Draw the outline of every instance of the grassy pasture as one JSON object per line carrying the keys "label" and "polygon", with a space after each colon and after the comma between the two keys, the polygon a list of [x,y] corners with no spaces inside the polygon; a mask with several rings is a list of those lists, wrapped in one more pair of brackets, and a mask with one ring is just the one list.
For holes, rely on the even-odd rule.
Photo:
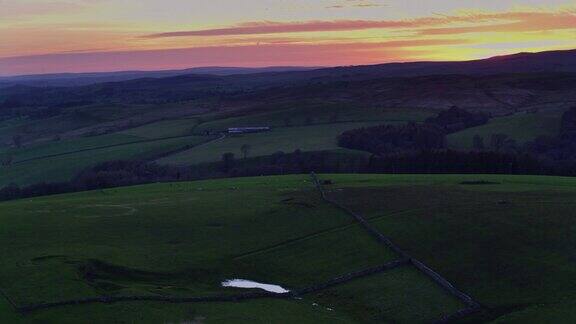
{"label": "grassy pasture", "polygon": [[88,126],[95,123],[96,121],[86,116],[62,115],[40,120],[22,119],[14,119],[0,123],[0,145],[4,146],[11,142],[12,136],[19,135],[28,138],[50,138],[58,134],[63,132]]}
{"label": "grassy pasture", "polygon": [[32,144],[26,145],[20,148],[16,148],[12,147],[4,150],[0,150],[0,154],[8,154],[14,158],[14,162],[18,162],[24,160],[46,157],[47,156],[72,152],[88,149],[121,144],[134,142],[143,140],[143,138],[134,136],[119,134],[108,134],[99,136],[78,138]]}
{"label": "grassy pasture", "polygon": [[[574,212],[576,193],[576,179],[570,178],[528,176],[460,175],[435,176],[421,175],[401,175],[397,176],[375,175],[345,176],[330,176],[338,185],[331,194],[351,208],[370,218],[372,223],[410,253],[429,265],[490,309],[492,316],[508,315],[512,318],[522,318],[523,313],[513,314],[518,309],[531,309],[540,305],[562,308],[572,322],[576,319],[576,311],[569,312],[561,305],[576,298],[576,285],[573,279],[576,275],[576,263],[574,259],[576,240],[572,234],[576,224],[576,216]],[[460,183],[472,180],[484,180],[496,184],[464,185]]]}
{"label": "grassy pasture", "polygon": [[[204,295],[241,292],[245,290],[220,287],[220,281],[227,278],[243,278],[281,285],[289,289],[327,280],[343,273],[380,265],[397,257],[374,241],[345,214],[322,201],[307,176],[286,176],[234,179],[140,186],[37,198],[0,204],[0,252],[4,265],[0,270],[0,288],[19,304],[102,295]],[[408,268],[368,277],[322,294],[312,294],[301,300],[267,300],[232,303],[174,305],[147,303],[126,303],[58,308],[36,312],[19,318],[24,322],[72,323],[78,321],[105,322],[111,318],[118,322],[163,322],[205,319],[209,323],[231,322],[246,323],[259,320],[280,323],[355,322],[378,321],[384,318],[396,321],[429,322],[458,308],[458,304],[433,284]],[[0,303],[0,316],[17,318],[6,305]],[[404,305],[398,313],[393,310],[399,305]]]}
{"label": "grassy pasture", "polygon": [[[20,282],[17,287],[4,286],[20,302],[31,302],[26,294],[14,293],[20,289],[38,285],[47,289],[36,289],[38,299],[69,297],[110,291],[118,293],[139,292],[143,294],[163,292],[202,294],[221,291],[219,281],[231,276],[248,276],[261,280],[282,279],[279,283],[292,287],[297,284],[311,284],[310,279],[300,277],[301,273],[318,271],[313,268],[297,269],[301,264],[293,264],[287,269],[290,260],[274,260],[264,272],[257,267],[269,262],[266,253],[272,257],[293,258],[308,251],[307,247],[317,248],[315,258],[309,257],[310,262],[329,263],[317,276],[325,280],[344,272],[368,266],[375,266],[391,260],[393,256],[362,235],[356,242],[366,249],[368,258],[364,259],[350,252],[338,256],[345,259],[336,261],[329,255],[322,257],[322,249],[333,243],[340,233],[334,229],[352,224],[349,217],[323,205],[305,177],[294,177],[291,184],[278,181],[279,186],[259,181],[222,182],[225,187],[211,188],[201,183],[156,185],[37,199],[26,203],[27,208],[18,208],[9,203],[2,206],[4,243],[9,245],[7,234],[12,232],[13,250],[18,252],[13,263],[14,271],[24,262],[31,266],[27,270],[15,271],[11,274],[14,283]],[[94,281],[77,284],[75,272],[84,267],[92,268]],[[282,242],[290,241],[293,246],[304,245],[293,250],[276,250]],[[21,249],[39,239],[46,243],[29,251]],[[60,282],[59,291],[54,291],[49,288],[48,282]],[[31,237],[28,233],[36,227],[47,229]],[[352,242],[345,246],[346,251],[353,250]],[[270,277],[268,270],[277,272],[276,277]],[[11,219],[13,227],[5,223]],[[362,234],[356,230],[349,233]]]}
{"label": "grassy pasture", "polygon": [[[161,121],[133,128],[120,132],[95,136],[74,138],[57,141],[42,142],[34,144],[29,144],[20,148],[10,147],[0,148],[0,154],[8,154],[12,156],[15,162],[30,159],[71,152],[88,149],[93,149],[121,144],[126,144],[141,141],[191,135],[191,131],[196,122],[194,119],[179,119],[171,120]],[[2,124],[0,124],[0,132],[2,129]],[[8,121],[3,122],[8,124]]]}
{"label": "grassy pasture", "polygon": [[453,313],[465,307],[462,303],[438,288],[438,286],[414,268],[405,266],[369,277],[359,279],[318,293],[314,297],[319,303],[331,305],[335,308],[344,310],[359,322],[368,323],[429,323],[442,317]]}
{"label": "grassy pasture", "polygon": [[241,146],[245,144],[250,145],[249,157],[253,157],[269,155],[279,151],[292,152],[297,149],[305,151],[335,150],[340,149],[337,144],[337,136],[347,130],[361,127],[377,125],[382,123],[376,122],[355,122],[351,123],[344,123],[320,125],[305,126],[281,128],[274,129],[270,132],[232,136],[222,140],[216,141],[182,152],[160,159],[158,163],[181,165],[190,165],[208,162],[220,161],[223,154],[227,152],[231,152],[235,154],[236,158],[242,158]]}
{"label": "grassy pasture", "polygon": [[422,121],[434,114],[433,112],[422,109],[402,108],[351,107],[346,105],[340,105],[314,104],[290,108],[280,109],[268,112],[264,112],[234,117],[222,118],[200,124],[194,131],[200,132],[206,130],[224,130],[230,127],[268,126],[275,127],[298,126],[307,126],[310,124],[333,124],[345,122],[368,122],[372,121],[385,122],[397,122]]}
{"label": "grassy pasture", "polygon": [[484,145],[489,148],[492,134],[505,134],[516,141],[520,145],[532,140],[540,136],[557,136],[560,129],[560,123],[563,110],[555,109],[550,109],[535,113],[526,113],[524,112],[509,116],[493,118],[488,124],[466,129],[448,136],[448,144],[450,148],[457,149],[469,149],[473,148],[473,139],[475,135],[481,136],[484,140]]}
{"label": "grassy pasture", "polygon": [[[164,152],[169,152],[190,145],[195,145],[206,141],[207,137],[193,136],[169,139],[123,145],[77,152],[75,153],[37,159],[15,164],[8,167],[0,168],[0,187],[13,182],[22,185],[42,182],[63,181],[68,180],[82,170],[100,162],[121,159],[151,158]],[[43,147],[42,152],[52,154],[59,154],[56,152],[67,152],[68,146],[64,143]],[[95,145],[101,144],[98,138],[89,138],[85,141],[78,140],[76,147],[80,149],[86,144]],[[34,150],[28,151],[24,148],[19,158],[28,157],[34,157],[39,151]],[[125,136],[110,135],[124,141]]]}
{"label": "grassy pasture", "polygon": [[[306,175],[231,179],[168,184],[158,184],[37,198],[0,204],[0,254],[4,262],[0,272],[0,288],[19,304],[86,296],[136,294],[185,295],[204,295],[243,291],[219,286],[221,279],[235,277],[282,285],[289,289],[324,280],[343,273],[382,264],[395,258],[388,250],[377,244],[346,215],[320,200]],[[322,175],[336,183],[328,188],[329,194],[360,213],[408,252],[426,263],[485,306],[489,312],[471,317],[466,322],[484,322],[521,323],[533,320],[572,323],[576,318],[571,302],[576,297],[574,247],[576,179],[556,177],[483,175]],[[12,320],[72,323],[79,320],[104,322],[113,317],[119,322],[161,322],[205,319],[207,323],[231,322],[241,323],[259,320],[283,323],[297,322],[374,322],[429,323],[462,307],[412,267],[403,266],[384,273],[363,278],[294,300],[262,300],[237,303],[166,305],[151,303],[134,303],[57,308],[41,311],[22,317],[13,314],[7,304],[0,304],[0,315]]]}
{"label": "grassy pasture", "polygon": [[315,306],[308,300],[282,300],[267,299],[231,303],[164,304],[154,303],[127,303],[106,305],[98,304],[90,305],[70,306],[36,313],[24,316],[8,313],[2,313],[2,304],[0,304],[0,318],[5,323],[23,324],[28,323],[46,323],[73,324],[89,322],[94,323],[143,323],[147,324],[170,323],[198,323],[219,324],[238,323],[242,324],[263,323],[278,323],[283,324],[301,323],[305,324],[328,323],[356,323],[353,319],[345,314],[328,310],[324,307]]}
{"label": "grassy pasture", "polygon": [[576,306],[574,301],[568,301],[566,302],[557,304],[539,305],[526,307],[522,307],[517,311],[503,316],[495,320],[494,323],[502,324],[505,323],[519,324],[524,323],[564,323],[569,324],[574,322],[574,310]]}
{"label": "grassy pasture", "polygon": [[184,119],[166,120],[153,123],[133,128],[118,133],[121,134],[143,138],[161,138],[179,136],[192,135],[192,130],[198,123],[196,119],[190,118],[191,119],[185,118]]}

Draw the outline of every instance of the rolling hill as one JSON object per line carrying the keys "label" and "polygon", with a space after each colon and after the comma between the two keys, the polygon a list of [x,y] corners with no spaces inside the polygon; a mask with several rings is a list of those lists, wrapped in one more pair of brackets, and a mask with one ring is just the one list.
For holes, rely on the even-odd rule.
{"label": "rolling hill", "polygon": [[108,72],[82,73],[39,74],[0,77],[0,88],[17,85],[36,86],[55,86],[62,87],[81,86],[107,82],[117,82],[143,78],[163,78],[191,74],[222,75],[249,74],[271,72],[278,72],[301,71],[315,69],[315,67],[274,67],[254,68],[232,67],[200,67],[178,70],[146,71],[130,71]]}

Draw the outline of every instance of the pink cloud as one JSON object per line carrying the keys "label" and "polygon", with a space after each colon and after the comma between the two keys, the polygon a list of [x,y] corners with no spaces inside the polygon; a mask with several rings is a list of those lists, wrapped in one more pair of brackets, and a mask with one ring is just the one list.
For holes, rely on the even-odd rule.
{"label": "pink cloud", "polygon": [[[250,22],[224,28],[159,33],[142,36],[146,38],[186,37],[201,36],[222,36],[312,32],[347,31],[375,29],[407,29],[424,34],[441,34],[464,33],[491,31],[501,32],[546,30],[576,28],[576,18],[575,13],[567,10],[562,12],[523,12],[485,13],[457,16],[425,17],[409,20],[385,20],[381,21],[357,20],[316,21],[296,22]],[[442,27],[456,23],[467,23],[472,25],[464,27]]]}
{"label": "pink cloud", "polygon": [[199,30],[197,31],[185,31],[160,33],[143,36],[147,38],[179,37],[184,36],[218,36],[241,35],[268,34],[303,32],[315,32],[360,30],[388,28],[401,28],[414,27],[422,25],[433,25],[443,18],[425,18],[412,21],[377,21],[355,20],[318,21],[283,23],[277,22],[250,22],[227,28]]}

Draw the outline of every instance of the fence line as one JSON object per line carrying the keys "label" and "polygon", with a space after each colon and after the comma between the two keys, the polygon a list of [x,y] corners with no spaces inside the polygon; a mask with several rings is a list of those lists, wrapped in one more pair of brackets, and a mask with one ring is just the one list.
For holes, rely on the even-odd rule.
{"label": "fence line", "polygon": [[427,266],[422,262],[411,256],[373,226],[362,216],[336,201],[328,197],[317,175],[313,171],[311,174],[312,180],[320,194],[321,198],[328,203],[352,216],[367,232],[377,240],[392,250],[403,258],[436,283],[446,291],[467,305],[467,307],[451,315],[442,318],[436,323],[446,323],[460,317],[468,315],[481,310],[481,305],[468,295],[458,289],[446,279]]}

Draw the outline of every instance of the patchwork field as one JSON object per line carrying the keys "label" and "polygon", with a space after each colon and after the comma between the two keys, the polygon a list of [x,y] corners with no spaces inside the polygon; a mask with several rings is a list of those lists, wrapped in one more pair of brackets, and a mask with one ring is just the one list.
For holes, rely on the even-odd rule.
{"label": "patchwork field", "polygon": [[305,151],[341,150],[337,144],[337,139],[338,135],[347,130],[361,127],[365,127],[382,124],[378,122],[353,122],[349,123],[344,123],[320,125],[277,128],[269,132],[228,136],[227,138],[196,147],[189,150],[168,156],[157,161],[159,164],[192,165],[201,163],[221,161],[223,154],[229,152],[234,153],[236,158],[243,158],[241,148],[245,144],[250,146],[248,156],[253,157],[270,155],[280,151],[290,153],[298,149]]}
{"label": "patchwork field", "polygon": [[[84,169],[100,162],[122,159],[139,159],[154,158],[161,154],[189,146],[197,145],[211,139],[212,137],[190,136],[166,139],[150,140],[139,139],[132,143],[133,138],[127,135],[109,135],[108,138],[117,139],[120,143],[101,146],[103,142],[96,138],[89,138],[67,141],[57,142],[53,144],[42,145],[30,150],[24,148],[13,155],[15,160],[12,165],[0,168],[0,187],[12,183],[23,185],[44,182],[65,181],[70,179]],[[131,142],[121,143],[127,140]]]}
{"label": "patchwork field", "polygon": [[[124,114],[146,112],[150,107],[103,106],[89,109],[90,114],[44,119],[41,126],[38,121],[16,118],[0,122],[0,137],[6,144],[0,147],[0,160],[12,159],[12,166],[0,168],[0,187],[13,183],[27,185],[45,181],[68,181],[79,172],[100,162],[121,159],[146,159],[218,138],[218,136],[203,136],[206,130],[221,131],[229,127],[264,125],[276,127],[271,133],[232,137],[171,155],[158,161],[166,164],[190,165],[221,160],[222,153],[231,152],[238,158],[242,157],[241,146],[247,143],[250,147],[249,156],[253,157],[270,155],[279,151],[291,152],[297,149],[305,151],[337,150],[336,137],[342,132],[351,128],[387,123],[401,123],[426,119],[434,113],[420,109],[397,109],[359,108],[321,104],[311,105],[307,104],[300,107],[269,107],[263,112],[245,112],[240,116],[229,116],[224,113],[207,113],[199,116],[175,117],[125,129],[117,132],[102,135],[55,140],[55,128],[64,131],[83,127],[93,124],[108,112],[118,109],[127,110],[113,113],[105,120],[119,118]],[[12,137],[19,134],[38,137],[41,141],[26,143],[21,147],[14,147]]]}
{"label": "patchwork field", "polygon": [[384,123],[418,121],[423,121],[427,118],[433,116],[434,112],[430,110],[406,108],[391,108],[359,107],[344,105],[339,105],[313,104],[294,107],[284,107],[284,109],[274,110],[267,112],[257,112],[241,116],[233,116],[226,118],[218,118],[213,121],[208,121],[197,126],[195,130],[199,132],[207,130],[214,130],[212,131],[224,130],[230,127],[241,127],[262,126],[279,127],[302,126],[308,126],[311,124],[333,124],[345,122],[377,122]]}
{"label": "patchwork field", "polygon": [[179,119],[161,121],[129,129],[124,131],[118,132],[121,134],[143,138],[149,138],[149,139],[170,137],[192,135],[194,128],[198,123],[197,119],[191,118],[185,118]]}
{"label": "patchwork field", "polygon": [[[242,293],[243,289],[221,287],[220,282],[233,277],[280,285],[293,291],[349,273],[385,264],[399,257],[377,242],[347,214],[322,200],[307,175],[233,179],[139,186],[0,203],[0,255],[4,263],[0,273],[0,290],[18,306],[47,302],[99,296],[215,296]],[[328,195],[361,214],[412,255],[423,261],[486,307],[482,313],[470,316],[470,320],[521,323],[534,314],[545,319],[560,311],[567,323],[576,316],[570,307],[576,290],[572,280],[576,272],[573,231],[576,225],[573,207],[576,196],[576,180],[569,178],[522,176],[448,175],[322,175],[335,183],[326,187]],[[251,323],[258,321],[281,323],[368,323],[373,322],[430,323],[463,308],[462,304],[409,264],[360,278],[294,299],[262,299],[233,302],[170,304],[155,302],[126,302],[58,307],[17,315],[4,297],[0,305],[0,317],[15,322],[75,323],[81,320],[95,322],[162,322]]]}
{"label": "patchwork field", "polygon": [[[102,112],[126,107],[120,106],[100,107],[91,112],[91,116],[77,115],[42,120],[45,124],[42,128],[32,120],[14,118],[0,122],[0,136],[10,143],[10,137],[24,129],[40,137],[47,136],[44,141],[26,143],[20,148],[7,145],[0,147],[0,160],[12,159],[12,166],[0,167],[0,187],[13,183],[27,185],[44,181],[68,181],[81,171],[98,163],[118,159],[152,159],[160,157],[157,162],[163,164],[188,166],[220,161],[224,153],[232,152],[237,160],[243,158],[242,146],[248,145],[247,157],[265,157],[280,151],[288,153],[298,149],[305,151],[336,151],[348,154],[359,153],[337,147],[337,137],[346,130],[383,124],[401,124],[412,121],[422,121],[436,113],[432,110],[407,108],[351,107],[347,105],[306,102],[294,107],[287,104],[260,108],[262,110],[229,112],[211,112],[206,114],[162,120],[103,135],[55,140],[51,129],[73,129],[95,121]],[[467,129],[448,136],[449,148],[466,150],[472,148],[473,136],[480,135],[484,140],[485,146],[489,147],[492,134],[506,134],[521,144],[540,136],[557,134],[562,113],[566,108],[551,106],[532,113],[523,112],[508,116],[494,118],[486,125]],[[230,127],[240,127],[244,126],[272,126],[272,132],[231,136],[221,139],[216,136],[203,136],[206,131],[216,132],[223,131]],[[145,106],[134,108],[136,112],[150,108]],[[46,130],[44,135],[35,132]]]}

